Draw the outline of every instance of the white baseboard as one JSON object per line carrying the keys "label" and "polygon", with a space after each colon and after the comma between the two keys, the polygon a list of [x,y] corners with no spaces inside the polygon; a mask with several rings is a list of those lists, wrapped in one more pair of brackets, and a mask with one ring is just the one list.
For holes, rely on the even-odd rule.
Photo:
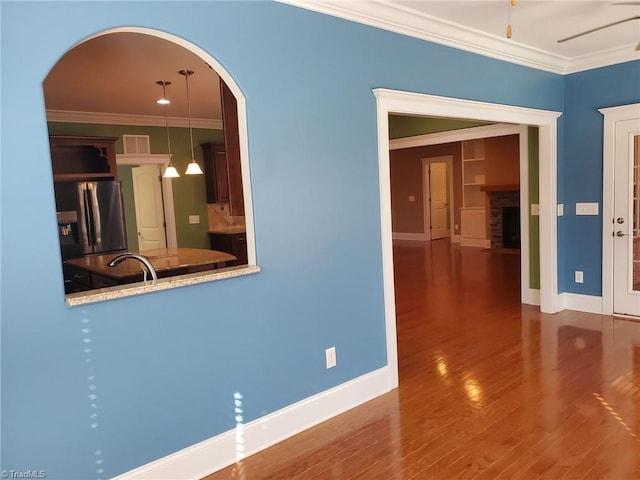
{"label": "white baseboard", "polygon": [[462,239],[462,235],[453,235],[451,238],[451,242],[454,243],[461,243]]}
{"label": "white baseboard", "polygon": [[577,294],[565,292],[558,295],[560,306],[565,309],[589,313],[602,314],[603,312],[603,302],[601,296],[594,296],[581,294]]}
{"label": "white baseboard", "polygon": [[521,297],[521,302],[524,304],[538,306],[540,305],[540,289],[534,289],[528,288],[530,289],[523,289]]}
{"label": "white baseboard", "polygon": [[426,234],[422,233],[412,233],[392,232],[392,240],[400,240],[423,241],[427,240]]}
{"label": "white baseboard", "polygon": [[468,246],[475,247],[490,248],[491,246],[491,240],[489,239],[484,239],[464,238],[464,236],[461,240],[461,246]]}
{"label": "white baseboard", "polygon": [[[337,386],[231,430],[115,477],[114,480],[197,480],[234,463],[241,458],[254,454],[326,420],[374,398],[393,389],[397,385],[392,385],[389,366],[379,369]],[[242,453],[238,450],[241,445],[243,448]],[[238,443],[238,438],[242,438],[242,443]]]}

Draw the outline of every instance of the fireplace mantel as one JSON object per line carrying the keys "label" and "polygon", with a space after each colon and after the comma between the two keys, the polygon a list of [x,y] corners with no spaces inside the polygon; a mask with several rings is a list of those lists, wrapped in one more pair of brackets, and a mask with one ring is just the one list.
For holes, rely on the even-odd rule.
{"label": "fireplace mantel", "polygon": [[519,184],[504,184],[502,185],[483,185],[480,187],[481,191],[488,192],[494,192],[517,191],[521,190]]}

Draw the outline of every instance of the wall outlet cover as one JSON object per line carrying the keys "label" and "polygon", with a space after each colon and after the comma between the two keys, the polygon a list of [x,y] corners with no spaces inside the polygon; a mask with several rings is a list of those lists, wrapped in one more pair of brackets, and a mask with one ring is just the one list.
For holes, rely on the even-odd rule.
{"label": "wall outlet cover", "polygon": [[409,202],[415,202],[415,196],[413,195],[411,195],[407,198],[409,198]]}
{"label": "wall outlet cover", "polygon": [[534,216],[539,216],[539,204],[531,204],[531,215]]}
{"label": "wall outlet cover", "polygon": [[575,283],[584,283],[584,279],[583,272],[581,271],[575,271]]}
{"label": "wall outlet cover", "polygon": [[557,207],[557,216],[563,216],[564,214],[564,204],[558,204]]}
{"label": "wall outlet cover", "polygon": [[200,216],[198,215],[190,215],[189,218],[189,224],[199,224],[200,222]]}
{"label": "wall outlet cover", "polygon": [[334,347],[330,347],[325,350],[326,364],[326,368],[329,369],[335,367],[337,364],[336,352],[336,348]]}

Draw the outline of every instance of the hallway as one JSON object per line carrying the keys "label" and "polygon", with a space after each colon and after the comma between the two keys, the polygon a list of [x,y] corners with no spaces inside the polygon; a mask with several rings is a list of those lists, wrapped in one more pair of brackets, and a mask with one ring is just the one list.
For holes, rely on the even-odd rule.
{"label": "hallway", "polygon": [[622,480],[640,478],[640,323],[568,311],[553,315],[540,314],[537,307],[520,305],[519,256],[450,245],[447,240],[422,243],[397,242],[394,247],[400,384],[399,388],[212,475],[207,480],[231,479],[364,480],[403,479],[570,479],[603,478]]}

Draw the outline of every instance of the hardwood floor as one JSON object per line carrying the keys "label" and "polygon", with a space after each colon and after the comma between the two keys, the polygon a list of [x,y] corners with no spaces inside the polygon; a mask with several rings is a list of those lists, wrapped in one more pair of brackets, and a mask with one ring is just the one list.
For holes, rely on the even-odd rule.
{"label": "hardwood floor", "polygon": [[519,256],[490,253],[479,249],[451,246],[446,239],[425,244],[398,243],[394,247],[400,384],[399,388],[212,475],[205,480],[238,479],[352,480],[423,479],[640,479],[640,323],[596,315],[567,312],[551,315],[540,314],[538,308],[519,304]]}

